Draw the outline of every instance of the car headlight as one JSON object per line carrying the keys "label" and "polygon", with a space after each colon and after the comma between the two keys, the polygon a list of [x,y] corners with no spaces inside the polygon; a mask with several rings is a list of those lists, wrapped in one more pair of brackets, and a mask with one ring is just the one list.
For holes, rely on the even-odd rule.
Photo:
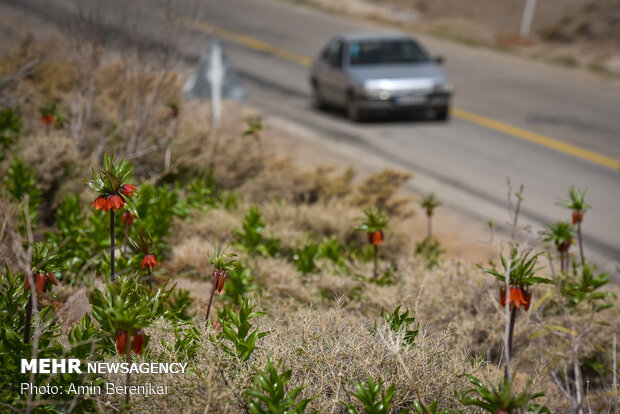
{"label": "car headlight", "polygon": [[364,82],[362,90],[363,95],[369,98],[380,99],[389,99],[390,93],[382,86],[382,81],[378,80],[372,80]]}
{"label": "car headlight", "polygon": [[369,88],[365,88],[367,87],[363,88],[363,95],[370,98],[379,98],[382,92],[382,90],[381,89]]}
{"label": "car headlight", "polygon": [[434,92],[439,93],[452,93],[454,90],[454,86],[447,82],[446,83],[442,83],[435,85],[434,90]]}
{"label": "car headlight", "polygon": [[387,90],[375,89],[364,89],[364,95],[368,98],[386,100],[390,98],[391,96],[390,92],[386,91]]}

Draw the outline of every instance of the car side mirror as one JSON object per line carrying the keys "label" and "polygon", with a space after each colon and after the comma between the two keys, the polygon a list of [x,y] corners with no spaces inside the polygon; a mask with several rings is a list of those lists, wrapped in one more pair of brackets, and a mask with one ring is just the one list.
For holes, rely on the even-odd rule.
{"label": "car side mirror", "polygon": [[442,65],[444,62],[444,57],[440,55],[434,58],[434,60],[437,64]]}

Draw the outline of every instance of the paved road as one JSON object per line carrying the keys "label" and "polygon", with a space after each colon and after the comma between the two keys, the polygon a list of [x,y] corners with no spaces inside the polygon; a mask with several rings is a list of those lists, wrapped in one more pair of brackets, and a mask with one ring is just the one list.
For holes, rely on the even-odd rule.
{"label": "paved road", "polygon": [[[587,200],[595,208],[587,215],[584,227],[586,251],[603,260],[620,261],[620,171],[583,158],[583,154],[601,154],[607,160],[620,160],[620,86],[589,75],[551,67],[492,52],[422,37],[432,53],[446,56],[446,68],[456,86],[455,106],[459,109],[448,125],[432,122],[395,120],[354,126],[339,113],[319,113],[310,109],[306,64],[332,35],[345,31],[378,27],[368,23],[351,21],[270,0],[216,0],[200,3],[204,7],[197,9],[195,0],[177,0],[176,11],[190,19],[200,10],[200,23],[192,27],[184,19],[180,36],[182,54],[189,64],[197,60],[214,28],[223,41],[228,56],[240,72],[249,91],[249,101],[267,112],[302,124],[318,132],[327,149],[333,148],[374,166],[391,166],[409,169],[417,175],[410,186],[417,191],[436,191],[445,202],[485,222],[490,219],[497,223],[506,221],[506,178],[510,177],[514,185],[525,184],[524,220],[538,229],[544,224],[568,217],[568,213],[556,204],[566,193],[571,184],[588,188]],[[131,3],[142,16],[141,35],[155,41],[161,40],[165,0],[135,0]],[[549,137],[561,147],[564,142],[576,156],[536,143]],[[126,3],[116,0],[105,2],[108,12],[115,7],[117,15],[127,15]],[[58,0],[49,3],[70,8],[70,0]],[[533,142],[522,139],[534,135]],[[54,18],[52,7],[46,11]]]}

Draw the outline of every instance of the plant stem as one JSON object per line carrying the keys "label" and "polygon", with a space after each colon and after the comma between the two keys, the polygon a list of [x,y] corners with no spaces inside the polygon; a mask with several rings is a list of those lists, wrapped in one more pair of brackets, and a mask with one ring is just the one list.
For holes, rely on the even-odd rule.
{"label": "plant stem", "polygon": [[32,293],[30,293],[28,303],[27,301],[26,310],[25,320],[24,335],[24,343],[28,344],[30,340],[31,320],[32,313],[33,303]]}
{"label": "plant stem", "polygon": [[560,256],[561,264],[560,262],[561,267],[561,271],[564,272],[565,270],[565,255],[563,251],[560,251]]}
{"label": "plant stem", "polygon": [[510,383],[511,377],[510,371],[511,353],[511,341],[510,337],[511,323],[511,314],[510,305],[511,295],[510,286],[511,282],[510,278],[512,269],[512,257],[508,261],[508,265],[506,270],[505,283],[506,300],[505,305],[505,319],[504,340],[505,360],[504,358],[505,378],[506,383]]}
{"label": "plant stem", "polygon": [[115,220],[114,209],[110,209],[110,230],[111,248],[110,253],[111,251],[111,279],[114,283],[115,279],[115,224]]}
{"label": "plant stem", "polygon": [[205,327],[208,327],[209,316],[210,314],[210,310],[214,296],[219,276],[215,278],[213,282],[211,291],[207,310],[206,315]]}
{"label": "plant stem", "polygon": [[153,286],[152,279],[151,267],[149,266],[147,266],[148,272],[148,276],[147,278],[150,290],[152,291]]}
{"label": "plant stem", "polygon": [[[126,361],[129,367],[131,364],[131,346],[130,348],[131,340],[131,333],[129,330],[127,333],[127,339],[125,347],[126,347],[125,351],[126,355]],[[129,408],[129,403],[130,393],[126,391],[125,398],[125,405],[128,410]],[[130,372],[129,369],[126,375],[126,389],[128,389],[130,385]]]}
{"label": "plant stem", "polygon": [[578,237],[578,238],[580,253],[582,267],[584,265],[585,261],[585,259],[583,249],[583,245],[581,227],[581,221],[578,221],[577,225]]}
{"label": "plant stem", "polygon": [[[524,190],[524,186],[523,183],[520,187],[519,192],[515,193],[517,201],[516,206],[514,213],[514,219],[512,225],[511,236],[511,240],[514,241],[516,236],[518,219],[520,212],[520,206],[523,199],[522,195]],[[509,204],[510,206],[511,194],[511,187],[510,182],[508,179],[509,193]]]}
{"label": "plant stem", "polygon": [[511,309],[510,323],[509,340],[508,339],[509,347],[509,354],[512,355],[512,349],[514,329],[517,311],[517,307],[516,306]]}
{"label": "plant stem", "polygon": [[427,237],[430,241],[432,234],[432,220],[431,215],[427,215]]}
{"label": "plant stem", "polygon": [[374,244],[376,245],[373,245],[374,249],[374,259],[373,276],[374,278],[378,278],[378,245]]}

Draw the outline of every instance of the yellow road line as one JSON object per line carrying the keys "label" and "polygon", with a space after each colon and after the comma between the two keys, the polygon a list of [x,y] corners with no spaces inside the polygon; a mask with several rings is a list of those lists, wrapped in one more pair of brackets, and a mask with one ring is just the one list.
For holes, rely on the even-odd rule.
{"label": "yellow road line", "polygon": [[452,108],[452,114],[456,117],[514,137],[518,138],[567,154],[604,166],[617,170],[620,169],[620,161],[549,137],[526,130],[498,121],[457,108]]}
{"label": "yellow road line", "polygon": [[205,32],[214,34],[223,38],[259,51],[273,55],[298,64],[302,66],[309,67],[311,64],[312,58],[300,55],[248,36],[220,28],[201,21],[196,21],[183,17],[179,17],[178,20],[187,25]]}
{"label": "yellow road line", "polygon": [[[451,114],[455,117],[513,137],[528,141],[553,150],[573,156],[620,171],[620,161],[558,140],[476,114],[457,108],[452,108]],[[310,57],[304,56],[259,40],[255,38],[234,32],[203,22],[179,16],[179,21],[186,25],[223,38],[259,51],[270,54],[306,67],[310,66],[312,61]]]}

